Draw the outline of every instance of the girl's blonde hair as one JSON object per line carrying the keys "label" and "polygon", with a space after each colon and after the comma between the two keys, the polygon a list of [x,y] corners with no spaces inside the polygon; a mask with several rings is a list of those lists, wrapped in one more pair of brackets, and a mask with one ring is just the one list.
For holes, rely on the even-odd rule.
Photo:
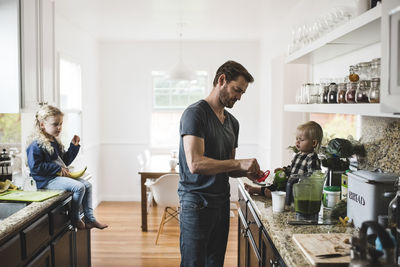
{"label": "girl's blonde hair", "polygon": [[298,125],[297,130],[302,132],[305,136],[306,137],[312,140],[316,140],[317,141],[316,152],[318,152],[320,148],[323,136],[323,132],[322,128],[317,122],[313,121],[309,121],[299,126]]}
{"label": "girl's blonde hair", "polygon": [[[49,105],[43,105],[36,113],[35,118],[34,129],[32,133],[28,139],[27,145],[29,146],[33,141],[37,141],[38,145],[49,153],[50,155],[54,153],[54,149],[51,145],[52,140],[47,137],[43,129],[41,128],[40,123],[44,121],[50,117],[59,116],[64,116],[63,112],[56,107]],[[61,142],[57,137],[55,139],[59,146],[60,151],[64,153],[64,148]]]}

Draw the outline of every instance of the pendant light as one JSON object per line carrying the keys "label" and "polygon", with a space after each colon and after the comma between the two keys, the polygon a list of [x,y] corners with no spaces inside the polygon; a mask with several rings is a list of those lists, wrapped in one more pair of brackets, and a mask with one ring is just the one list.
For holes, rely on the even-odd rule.
{"label": "pendant light", "polygon": [[195,79],[195,76],[193,72],[185,65],[183,61],[182,50],[182,43],[183,29],[184,23],[182,22],[177,23],[177,24],[179,28],[179,60],[177,64],[172,67],[170,71],[168,71],[167,76],[170,80],[183,81],[191,81]]}

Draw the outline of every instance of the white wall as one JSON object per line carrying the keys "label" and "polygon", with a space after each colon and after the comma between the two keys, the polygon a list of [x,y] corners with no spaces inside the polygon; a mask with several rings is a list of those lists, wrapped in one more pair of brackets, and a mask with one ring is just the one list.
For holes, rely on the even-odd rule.
{"label": "white wall", "polygon": [[[100,42],[100,77],[101,91],[100,95],[101,103],[100,115],[102,119],[101,124],[102,162],[102,200],[140,200],[140,182],[138,172],[139,166],[135,157],[150,145],[150,116],[152,109],[152,87],[151,72],[167,70],[177,63],[179,43],[174,41],[138,42]],[[240,123],[239,148],[237,152],[237,157],[257,157],[258,149],[257,143],[258,135],[259,110],[258,103],[260,86],[259,79],[259,41],[242,41],[228,42],[204,41],[200,42],[190,41],[183,43],[183,61],[194,70],[204,70],[210,74],[209,85],[211,89],[215,72],[221,64],[230,59],[235,60],[243,64],[255,78],[255,82],[250,84],[246,93],[230,112],[234,114]]]}
{"label": "white wall", "polygon": [[101,172],[100,159],[101,152],[100,141],[100,118],[99,113],[100,108],[98,68],[98,42],[88,33],[75,26],[61,16],[57,11],[57,4],[56,6],[56,16],[55,23],[56,41],[55,39],[57,60],[56,65],[58,69],[58,55],[61,54],[81,65],[82,69],[82,123],[81,150],[78,156],[83,163],[88,166],[88,170],[93,176],[91,182],[93,186],[93,203],[95,208],[101,200],[101,196],[99,192]]}

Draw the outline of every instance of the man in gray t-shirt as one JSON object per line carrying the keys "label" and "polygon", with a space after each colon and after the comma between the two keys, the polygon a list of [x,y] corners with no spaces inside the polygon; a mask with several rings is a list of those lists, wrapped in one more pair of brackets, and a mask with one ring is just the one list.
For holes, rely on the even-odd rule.
{"label": "man in gray t-shirt", "polygon": [[250,73],[239,63],[229,60],[218,69],[213,82],[213,88],[208,97],[189,106],[183,113],[180,124],[180,140],[179,157],[180,179],[178,191],[180,199],[180,234],[181,266],[223,266],[229,230],[229,198],[230,194],[229,183],[229,177],[247,177],[253,181],[262,175],[256,158],[235,160],[235,150],[238,145],[239,123],[233,115],[226,111],[225,107],[232,108],[236,101],[240,99],[247,89],[249,83],[254,80]]}

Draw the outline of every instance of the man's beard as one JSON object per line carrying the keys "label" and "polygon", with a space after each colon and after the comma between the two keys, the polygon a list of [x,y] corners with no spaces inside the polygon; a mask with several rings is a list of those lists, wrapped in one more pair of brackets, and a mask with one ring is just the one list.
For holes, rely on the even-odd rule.
{"label": "man's beard", "polygon": [[230,108],[232,108],[236,101],[237,100],[232,100],[229,96],[229,94],[227,90],[227,85],[225,84],[222,88],[220,94],[219,99],[223,106]]}

